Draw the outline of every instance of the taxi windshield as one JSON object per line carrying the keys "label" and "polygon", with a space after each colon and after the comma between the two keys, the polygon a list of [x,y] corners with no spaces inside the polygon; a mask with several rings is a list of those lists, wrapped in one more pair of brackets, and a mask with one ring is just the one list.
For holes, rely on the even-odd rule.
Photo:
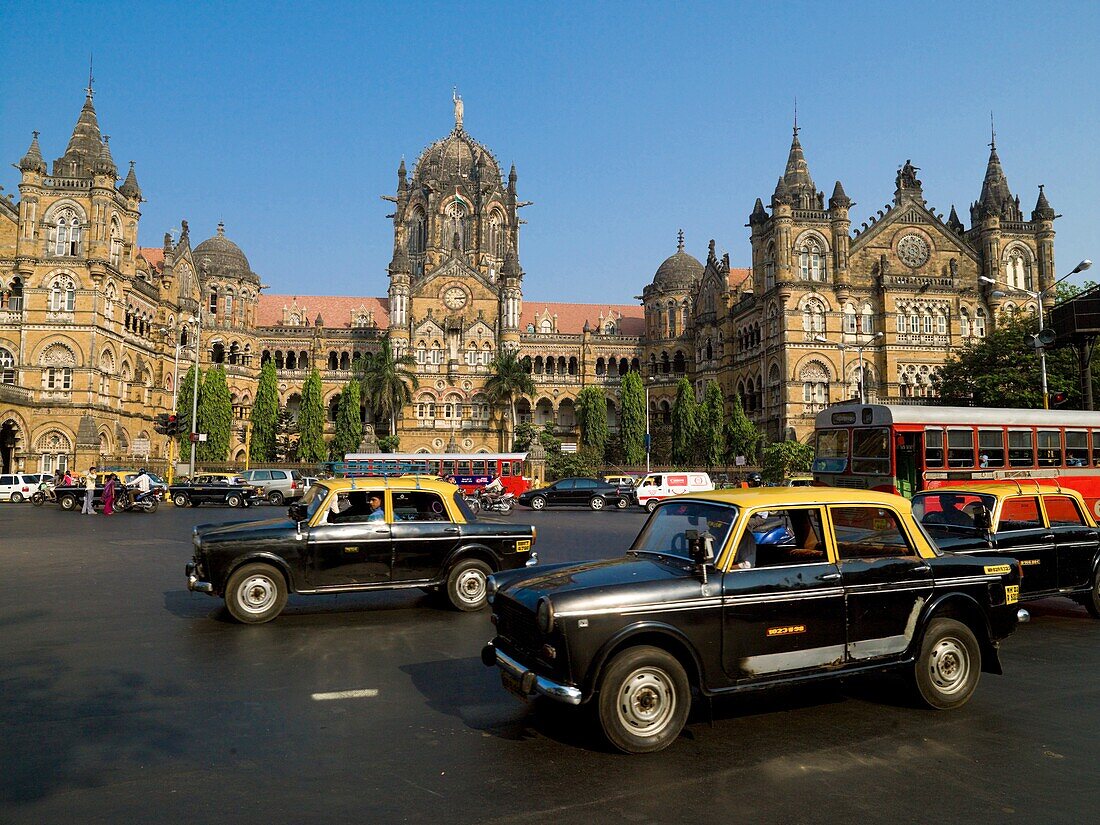
{"label": "taxi windshield", "polygon": [[975,515],[982,507],[991,512],[997,500],[993,495],[964,492],[939,492],[934,491],[917,494],[912,501],[912,509],[914,517],[920,524],[934,533],[938,531],[976,531]]}
{"label": "taxi windshield", "polygon": [[306,521],[311,521],[314,516],[323,502],[329,491],[327,487],[322,485],[312,485],[306,492],[298,504],[306,508]]}
{"label": "taxi windshield", "polygon": [[709,532],[714,538],[713,548],[716,557],[724,545],[738,513],[738,508],[732,505],[688,500],[675,500],[664,503],[657,508],[631,547],[629,553],[651,553],[675,556],[691,560],[689,543],[687,535],[688,531]]}

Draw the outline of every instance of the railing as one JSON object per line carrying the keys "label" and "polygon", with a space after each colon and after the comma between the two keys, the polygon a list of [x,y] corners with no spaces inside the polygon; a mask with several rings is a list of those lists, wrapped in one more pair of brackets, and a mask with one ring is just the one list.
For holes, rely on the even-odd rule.
{"label": "railing", "polygon": [[26,388],[7,384],[0,384],[0,402],[17,403],[31,403],[33,396],[32,391]]}

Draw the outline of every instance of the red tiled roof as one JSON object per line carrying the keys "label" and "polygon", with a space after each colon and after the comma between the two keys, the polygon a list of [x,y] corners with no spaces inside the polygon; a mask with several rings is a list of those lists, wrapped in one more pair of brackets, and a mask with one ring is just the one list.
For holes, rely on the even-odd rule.
{"label": "red tiled roof", "polygon": [[728,278],[728,282],[730,289],[735,289],[741,285],[751,277],[752,272],[752,268],[732,268],[731,266]]}
{"label": "red tiled roof", "polygon": [[160,272],[163,268],[165,258],[163,248],[139,248],[139,253],[150,265],[154,271]]}
{"label": "red tiled roof", "polygon": [[521,319],[521,331],[526,330],[528,324],[535,324],[537,329],[538,323],[547,313],[551,316],[557,315],[556,332],[566,334],[581,334],[586,320],[592,332],[598,329],[601,314],[605,321],[612,316],[618,321],[620,334],[630,336],[641,336],[645,330],[644,308],[639,305],[626,305],[561,303],[530,301],[524,301]]}
{"label": "red tiled roof", "polygon": [[256,326],[277,326],[283,323],[283,309],[296,306],[312,326],[320,314],[326,327],[339,328],[351,327],[354,315],[360,311],[367,313],[372,312],[376,328],[385,329],[389,327],[389,301],[385,298],[350,296],[272,295],[260,294],[256,314]]}

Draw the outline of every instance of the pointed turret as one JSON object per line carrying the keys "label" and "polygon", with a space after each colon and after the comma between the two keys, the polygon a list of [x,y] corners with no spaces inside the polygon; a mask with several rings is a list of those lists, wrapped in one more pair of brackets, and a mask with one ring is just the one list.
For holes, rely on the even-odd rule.
{"label": "pointed turret", "polygon": [[407,173],[404,156],[402,156],[398,171],[398,191],[404,191],[407,187]]}
{"label": "pointed turret", "polygon": [[65,153],[62,157],[54,161],[54,176],[77,176],[89,174],[93,171],[93,167],[101,152],[102,140],[95,110],[92,101],[92,94],[90,86],[83,106],[79,115]]}
{"label": "pointed turret", "polygon": [[39,132],[34,130],[31,143],[26,153],[20,161],[19,166],[20,170],[24,172],[36,172],[43,175],[47,174],[47,166],[42,156],[38,140]]}
{"label": "pointed turret", "polygon": [[99,154],[95,161],[94,170],[96,174],[109,176],[113,182],[117,177],[117,167],[109,149],[109,136],[104,136],[101,145]]}
{"label": "pointed turret", "polygon": [[518,278],[520,275],[519,265],[513,250],[509,248],[502,267],[502,275],[506,278]]}
{"label": "pointed turret", "polygon": [[839,208],[848,209],[853,203],[846,194],[839,179],[835,184],[833,192],[829,200],[829,209],[834,210]]}
{"label": "pointed turret", "polygon": [[517,180],[517,176],[516,169],[514,163],[511,166],[510,171],[508,177],[508,185],[510,191],[514,191],[516,184]]}
{"label": "pointed turret", "polygon": [[1032,214],[1032,221],[1052,221],[1056,218],[1056,214],[1050,205],[1045,195],[1044,189],[1044,185],[1039,185],[1039,192],[1036,204]]}
{"label": "pointed turret", "polygon": [[1021,221],[1022,217],[1011,192],[997,152],[994,139],[990,144],[991,149],[980,197],[976,204],[978,216],[994,215],[1003,219]]}
{"label": "pointed turret", "polygon": [[768,220],[768,216],[765,210],[761,199],[757,198],[752,212],[749,218],[749,222],[750,226],[754,226],[762,224]]}
{"label": "pointed turret", "polygon": [[960,234],[964,231],[964,227],[956,212],[954,205],[952,204],[949,216],[945,224],[953,231]]}
{"label": "pointed turret", "polygon": [[823,209],[823,195],[817,192],[815,184],[811,176],[798,135],[800,128],[795,125],[790,149],[785,171],[778,184],[773,199],[777,197],[790,199],[794,207],[806,209]]}
{"label": "pointed turret", "polygon": [[126,197],[140,200],[142,193],[136,177],[134,161],[130,161],[128,173],[119,191]]}

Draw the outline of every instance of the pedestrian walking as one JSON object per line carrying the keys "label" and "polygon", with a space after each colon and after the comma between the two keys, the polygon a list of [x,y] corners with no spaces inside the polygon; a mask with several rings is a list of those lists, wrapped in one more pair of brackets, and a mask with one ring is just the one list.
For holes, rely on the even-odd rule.
{"label": "pedestrian walking", "polygon": [[108,516],[114,514],[113,506],[115,497],[116,483],[116,476],[112,474],[107,477],[103,495],[104,509],[103,514]]}
{"label": "pedestrian walking", "polygon": [[83,507],[81,513],[95,515],[94,503],[93,505],[96,477],[96,467],[90,467],[85,478],[85,497]]}

